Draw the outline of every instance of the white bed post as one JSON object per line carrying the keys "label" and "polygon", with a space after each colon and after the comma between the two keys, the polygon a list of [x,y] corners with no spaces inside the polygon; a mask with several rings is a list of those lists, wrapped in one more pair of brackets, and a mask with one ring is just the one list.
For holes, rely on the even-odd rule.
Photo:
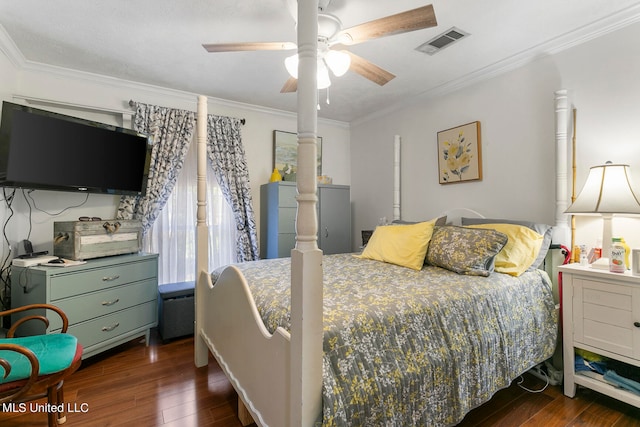
{"label": "white bed post", "polygon": [[555,98],[556,152],[556,205],[555,224],[553,236],[553,242],[558,244],[569,245],[570,238],[569,215],[564,213],[568,206],[568,176],[567,172],[568,168],[568,132],[569,122],[568,91],[565,89],[555,91]]}
{"label": "white bed post", "polygon": [[393,212],[393,220],[401,220],[400,200],[401,190],[400,163],[400,149],[401,139],[399,135],[395,135],[394,138],[394,189]]}
{"label": "white bed post", "polygon": [[[206,185],[207,163],[206,145],[207,137],[207,98],[204,96],[198,96],[197,117],[197,197],[196,256],[196,281],[201,274],[208,274],[208,226],[206,222]],[[195,287],[195,308],[196,312],[195,321],[195,348],[194,352],[195,366],[200,367],[207,365],[208,361],[208,348],[199,333],[200,328],[199,326],[204,324],[204,308],[203,304],[198,304],[198,286]]]}
{"label": "white bed post", "polygon": [[316,212],[317,196],[316,138],[317,128],[317,86],[316,79],[317,57],[317,28],[318,0],[298,0],[298,37],[299,75],[297,92],[298,100],[298,113],[297,122],[298,130],[297,189],[296,246],[291,253],[291,315],[290,426],[312,426],[321,410],[323,338],[323,295],[322,254],[317,245],[317,216]]}

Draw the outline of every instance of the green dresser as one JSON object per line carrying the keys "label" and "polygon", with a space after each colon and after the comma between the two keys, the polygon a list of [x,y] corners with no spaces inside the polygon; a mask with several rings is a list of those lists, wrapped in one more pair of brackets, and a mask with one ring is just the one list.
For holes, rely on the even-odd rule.
{"label": "green dresser", "polygon": [[[82,265],[65,267],[39,266],[25,268],[13,266],[11,272],[11,306],[16,307],[37,303],[48,303],[63,308],[69,319],[68,332],[77,337],[84,348],[83,359],[129,341],[137,336],[144,336],[148,345],[150,328],[157,326],[158,266],[158,254],[132,254],[93,259]],[[45,329],[43,322],[28,322],[17,331],[22,335],[32,335],[59,331],[62,325],[56,313],[46,312],[51,324]]]}

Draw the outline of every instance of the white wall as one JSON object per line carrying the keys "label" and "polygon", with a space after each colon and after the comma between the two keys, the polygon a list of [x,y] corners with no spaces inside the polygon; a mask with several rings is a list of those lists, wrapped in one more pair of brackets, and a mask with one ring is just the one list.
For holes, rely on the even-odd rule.
{"label": "white wall", "polygon": [[[415,220],[433,217],[452,207],[470,207],[488,215],[534,220],[553,224],[555,208],[554,91],[561,88],[569,89],[572,104],[578,109],[577,188],[581,188],[589,167],[609,159],[630,163],[636,183],[640,183],[639,128],[640,105],[638,101],[640,60],[640,23],[556,54],[541,58],[518,69],[447,95],[416,101],[404,109],[377,115],[350,125],[337,122],[319,122],[318,134],[323,138],[324,173],[333,177],[336,184],[352,184],[354,246],[360,245],[360,230],[373,228],[381,216],[392,218],[393,138],[396,133],[402,137],[402,210],[404,219]],[[91,75],[24,63],[17,65],[3,50],[0,54],[0,97],[12,101],[15,94],[125,111],[129,99],[172,107],[196,110],[196,95]],[[256,214],[259,208],[259,186],[270,178],[272,158],[272,133],[274,129],[296,132],[296,118],[292,115],[251,106],[210,99],[209,113],[245,118],[247,122],[242,131],[248,158]],[[483,181],[439,186],[437,176],[436,135],[438,131],[476,120],[482,122]],[[34,210],[31,219],[33,229],[31,238],[38,250],[50,250],[53,220],[72,220],[82,215],[113,216],[117,202],[113,197],[91,195],[87,204],[53,217]],[[83,201],[78,194],[37,191],[32,194],[40,209],[55,212]],[[9,237],[14,243],[25,238],[28,231],[28,211],[20,193],[15,203],[16,212],[9,224]],[[578,219],[577,242],[592,246],[600,233],[601,221]],[[638,220],[614,219],[614,234],[622,234],[633,247],[640,247]],[[117,115],[66,109],[65,113],[119,124]],[[10,213],[1,207],[0,220],[3,224]]]}
{"label": "white wall", "polygon": [[0,97],[4,98],[10,94],[7,92],[17,84],[17,71],[15,66],[10,62],[8,57],[4,53],[0,45]]}
{"label": "white wall", "polygon": [[[24,99],[13,98],[17,96],[53,100],[54,104],[32,104],[33,107],[112,124],[123,125],[122,112],[130,112],[128,100],[196,111],[197,95],[108,78],[100,76],[26,63],[14,67],[0,50],[0,95],[1,99],[24,104]],[[74,193],[38,191],[29,194],[36,202],[38,209],[59,214],[53,216],[36,209],[30,212],[22,194],[18,191],[13,207],[15,212],[9,223],[8,236],[15,250],[15,244],[28,236],[30,223],[32,227],[30,238],[36,250],[52,250],[53,221],[75,220],[84,215],[111,218],[115,216],[118,197],[92,194],[86,204],[73,208],[85,200],[84,195]],[[242,135],[248,162],[254,207],[259,228],[260,185],[267,182],[272,171],[273,130],[296,132],[297,126],[296,115],[243,104],[228,102],[209,97],[209,113],[247,119],[242,129]],[[323,173],[332,176],[335,184],[350,184],[350,166],[349,127],[346,123],[331,121],[318,121],[318,135],[323,137]],[[91,111],[86,108],[55,105],[54,103],[72,104],[95,107],[108,112]],[[4,224],[10,213],[4,205],[0,209],[0,221]],[[2,259],[6,256],[6,244],[3,244]],[[6,68],[12,78],[4,79]]]}
{"label": "white wall", "polygon": [[[577,110],[577,192],[581,188],[591,166],[610,160],[630,164],[635,182],[640,185],[640,104],[638,100],[640,86],[640,23],[552,55],[544,57],[508,73],[440,97],[418,100],[411,106],[352,124],[352,198],[354,206],[354,242],[360,243],[360,230],[374,228],[379,217],[392,217],[392,198],[393,134],[402,136],[402,205],[403,220],[429,219],[453,207],[467,207],[482,212],[485,216],[532,220],[555,224],[555,137],[554,90],[569,89],[571,102]],[[438,184],[436,132],[477,120],[482,124],[483,181],[443,185]],[[578,219],[576,241],[592,247],[601,236],[601,220]],[[632,247],[640,247],[639,219],[613,219],[614,235],[622,235]]]}

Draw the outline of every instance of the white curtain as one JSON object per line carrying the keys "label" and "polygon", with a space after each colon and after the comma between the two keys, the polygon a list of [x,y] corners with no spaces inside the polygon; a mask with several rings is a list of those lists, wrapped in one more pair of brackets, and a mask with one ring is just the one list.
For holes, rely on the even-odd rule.
{"label": "white curtain", "polygon": [[[147,252],[159,254],[159,284],[187,281],[195,281],[195,267],[196,245],[195,237],[196,213],[196,144],[192,141],[180,175],[177,179],[175,186],[163,209],[148,232],[143,239],[143,249]],[[207,223],[209,227],[209,271],[223,265],[235,262],[236,254],[236,227],[233,212],[222,193],[210,165],[207,175]]]}

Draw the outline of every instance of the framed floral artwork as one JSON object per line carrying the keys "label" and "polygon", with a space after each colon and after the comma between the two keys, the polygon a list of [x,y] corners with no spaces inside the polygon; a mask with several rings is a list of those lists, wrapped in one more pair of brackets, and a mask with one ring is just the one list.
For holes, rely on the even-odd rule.
{"label": "framed floral artwork", "polygon": [[481,137],[481,126],[479,121],[469,123],[436,133],[437,135],[438,161],[439,179],[439,184],[446,184],[478,180],[482,180]]}
{"label": "framed floral artwork", "polygon": [[[280,173],[285,181],[295,181],[297,170],[297,134],[295,133],[274,130],[273,161],[273,168],[278,169]],[[317,137],[317,176],[322,175],[322,137]]]}

